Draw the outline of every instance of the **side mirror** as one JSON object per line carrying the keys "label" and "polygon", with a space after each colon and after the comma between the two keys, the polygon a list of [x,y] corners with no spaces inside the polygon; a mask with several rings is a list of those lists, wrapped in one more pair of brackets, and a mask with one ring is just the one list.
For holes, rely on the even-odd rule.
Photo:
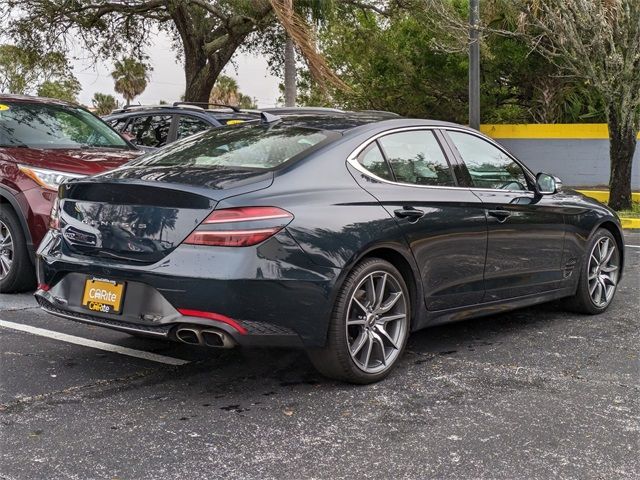
{"label": "side mirror", "polygon": [[536,175],[536,184],[537,192],[542,195],[548,195],[553,194],[557,192],[559,187],[555,177],[551,175],[541,172]]}

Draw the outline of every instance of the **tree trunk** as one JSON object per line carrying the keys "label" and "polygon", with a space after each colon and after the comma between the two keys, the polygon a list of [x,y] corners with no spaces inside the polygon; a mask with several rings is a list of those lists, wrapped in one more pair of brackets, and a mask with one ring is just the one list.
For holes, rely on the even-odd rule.
{"label": "tree trunk", "polygon": [[187,102],[201,102],[205,103],[209,101],[209,97],[216,80],[222,69],[221,67],[217,72],[213,72],[206,60],[204,62],[192,66],[192,68],[185,68],[185,73],[186,85],[184,99]]}
{"label": "tree trunk", "polygon": [[632,163],[636,148],[638,130],[620,119],[615,107],[609,107],[608,121],[610,142],[610,178],[609,185],[610,191],[609,206],[615,210],[631,209],[631,193]]}
{"label": "tree trunk", "polygon": [[284,59],[284,83],[285,103],[285,107],[295,107],[296,105],[297,88],[296,83],[296,74],[295,53],[294,44],[290,37],[287,37],[285,44]]}

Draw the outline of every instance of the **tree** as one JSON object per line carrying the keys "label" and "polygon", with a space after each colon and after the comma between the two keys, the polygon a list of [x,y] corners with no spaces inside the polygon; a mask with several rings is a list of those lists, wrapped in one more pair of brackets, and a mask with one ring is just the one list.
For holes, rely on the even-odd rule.
{"label": "tree", "polygon": [[586,82],[597,90],[604,104],[610,139],[610,196],[609,205],[616,210],[631,208],[631,183],[632,165],[640,123],[640,2],[636,0],[564,0],[560,2],[553,0],[528,1],[527,15],[524,19],[532,32],[528,37],[535,49],[555,64],[566,74]]}
{"label": "tree", "polygon": [[45,81],[38,87],[37,94],[39,96],[53,98],[73,103],[77,103],[77,96],[81,90],[81,84],[74,78],[66,79],[54,81],[50,80]]}
{"label": "tree", "polygon": [[114,110],[118,108],[118,103],[116,99],[113,95],[96,92],[92,99],[92,104],[95,110],[95,113],[99,116],[106,115],[110,113]]}
{"label": "tree", "polygon": [[[0,91],[16,94],[34,94],[45,84],[44,91],[51,91],[51,86],[47,82],[60,82],[68,87],[78,83],[69,65],[66,57],[62,52],[56,51],[42,53],[37,50],[18,45],[4,44],[0,46]],[[74,98],[79,89],[73,94]]]}
{"label": "tree", "polygon": [[[140,0],[118,1],[114,0],[76,1],[32,0],[3,0],[0,14],[13,20],[4,33],[41,48],[54,45],[64,50],[71,43],[81,43],[97,59],[116,56],[131,50],[140,53],[149,40],[151,31],[159,29],[170,34],[184,63],[186,86],[185,97],[187,101],[206,101],[217,78],[239,47],[246,43],[252,34],[260,34],[279,21],[295,43],[317,81],[340,86],[340,80],[326,65],[322,56],[318,54],[310,28],[297,14],[291,12],[287,0]],[[295,3],[316,3],[321,0],[299,0]],[[346,2],[361,3],[352,0]]]}
{"label": "tree", "polygon": [[131,57],[126,57],[115,62],[113,71],[111,75],[115,81],[114,90],[125,98],[126,106],[129,106],[132,100],[146,89],[150,76],[148,71],[152,69],[144,63],[137,60]]}
{"label": "tree", "polygon": [[255,100],[239,91],[239,87],[236,80],[226,75],[220,75],[212,90],[208,101],[214,104],[216,103],[225,105],[238,106],[241,108],[248,108],[246,109],[256,108]]}

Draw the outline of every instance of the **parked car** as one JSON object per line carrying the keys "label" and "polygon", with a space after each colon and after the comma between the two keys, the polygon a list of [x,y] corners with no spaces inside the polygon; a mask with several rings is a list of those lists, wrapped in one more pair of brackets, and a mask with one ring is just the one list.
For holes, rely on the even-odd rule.
{"label": "parked car", "polygon": [[[107,123],[140,148],[155,149],[207,129],[251,121],[256,121],[260,118],[254,113],[240,111],[238,107],[222,105],[176,102],[172,105],[144,106],[131,106],[116,110],[103,118]],[[208,107],[219,107],[212,109]]]}
{"label": "parked car", "polygon": [[[258,122],[262,113],[273,114],[283,117],[290,116],[331,116],[335,118],[349,116],[354,113],[332,108],[312,107],[277,107],[261,109],[241,109],[237,106],[187,102],[176,102],[172,105],[146,106],[131,106],[117,110],[102,118],[134,144],[146,150],[153,150],[207,129],[235,125],[248,122]],[[398,117],[396,113],[377,111],[364,111],[357,114],[363,117],[370,114],[376,119]]]}
{"label": "parked car", "polygon": [[306,349],[315,366],[325,375],[350,382],[369,383],[386,377],[401,357],[410,332],[438,323],[468,319],[563,298],[571,308],[590,314],[605,312],[614,297],[624,264],[624,243],[619,219],[610,208],[561,186],[557,179],[545,173],[535,174],[498,144],[476,131],[453,123],[403,119],[378,120],[370,113],[363,115],[280,117],[264,114],[261,124],[206,131],[108,173],[63,184],[53,224],[38,252],[39,289],[35,295],[44,310],[60,317],[127,332],[207,346],[299,346]]}
{"label": "parked car", "polygon": [[45,98],[9,95],[0,95],[0,292],[16,292],[35,287],[35,249],[47,230],[51,208],[59,185],[67,179],[81,177],[114,168],[138,156],[142,153],[97,117],[81,107],[64,102]]}

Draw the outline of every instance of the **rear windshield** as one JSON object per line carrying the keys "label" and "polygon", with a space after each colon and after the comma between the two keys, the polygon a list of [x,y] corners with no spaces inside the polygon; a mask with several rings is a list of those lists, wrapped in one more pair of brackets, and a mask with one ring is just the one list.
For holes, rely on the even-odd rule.
{"label": "rear windshield", "polygon": [[103,148],[131,148],[126,141],[101,120],[82,108],[69,106],[34,103],[13,102],[0,102],[0,146],[9,147],[24,147],[42,149],[69,149],[98,147]]}
{"label": "rear windshield", "polygon": [[336,133],[291,126],[244,126],[220,128],[197,134],[144,157],[129,165],[162,166],[178,166],[247,168],[252,169],[272,169],[326,140],[340,135]]}

